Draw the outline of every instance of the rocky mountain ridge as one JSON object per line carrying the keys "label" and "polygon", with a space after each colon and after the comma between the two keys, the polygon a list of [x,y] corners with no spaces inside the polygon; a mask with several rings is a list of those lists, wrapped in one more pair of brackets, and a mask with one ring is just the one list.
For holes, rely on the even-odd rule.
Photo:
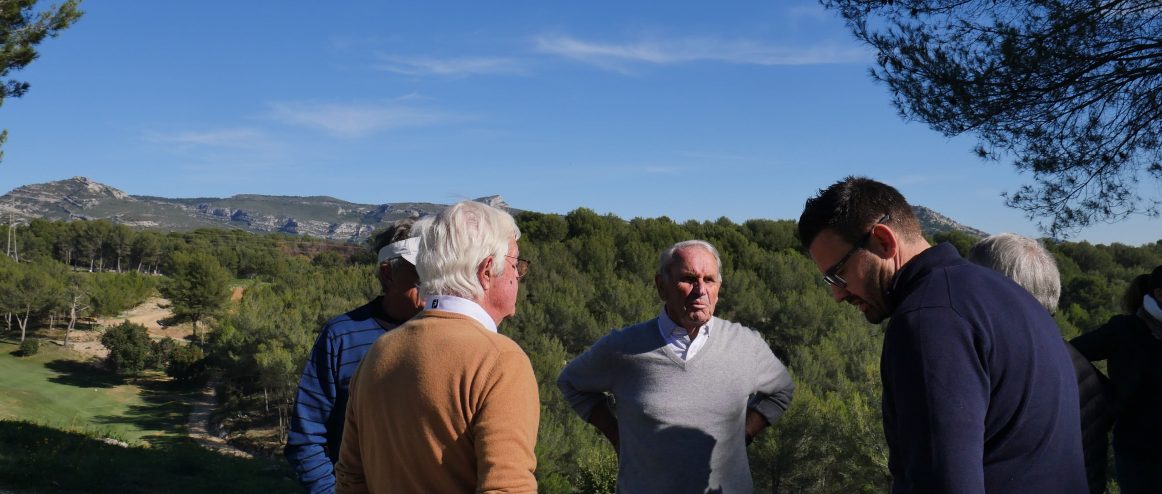
{"label": "rocky mountain ridge", "polygon": [[[280,233],[354,242],[362,241],[374,231],[404,217],[437,212],[446,205],[414,202],[387,203],[375,205],[354,203],[326,196],[274,196],[245,194],[224,198],[170,198],[130,195],[120,190],[84,177],[74,177],[70,179],[19,187],[0,197],[0,222],[26,222],[35,218],[66,221],[103,219],[136,228],[170,231],[180,231],[201,228],[234,228],[263,233]],[[496,206],[507,207],[500,195],[477,199]]]}
{"label": "rocky mountain ridge", "polygon": [[[414,202],[385,203],[376,205],[354,203],[327,196],[281,196],[242,194],[224,198],[167,198],[151,196],[135,196],[85,177],[74,177],[70,179],[19,187],[0,197],[0,223],[25,223],[34,218],[65,221],[102,219],[136,228],[169,231],[181,231],[199,228],[237,228],[259,233],[281,233],[359,243],[377,230],[400,218],[436,212],[446,206],[441,204]],[[915,211],[925,232],[929,234],[956,230],[978,237],[987,236],[985,232],[966,226],[923,206],[914,206]],[[510,209],[501,196],[496,195],[475,199],[490,205]]]}

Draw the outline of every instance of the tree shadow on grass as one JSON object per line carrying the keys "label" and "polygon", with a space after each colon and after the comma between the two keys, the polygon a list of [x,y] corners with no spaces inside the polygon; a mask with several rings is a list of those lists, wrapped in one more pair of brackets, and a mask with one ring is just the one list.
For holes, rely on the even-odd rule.
{"label": "tree shadow on grass", "polygon": [[124,377],[112,373],[93,363],[66,359],[59,359],[45,363],[45,367],[60,374],[48,380],[55,383],[86,388],[111,388],[125,383]]}
{"label": "tree shadow on grass", "polygon": [[171,446],[188,442],[186,435],[188,416],[191,405],[192,397],[197,391],[170,381],[155,379],[147,379],[136,382],[141,391],[140,396],[143,402],[139,405],[131,405],[124,413],[117,415],[106,415],[94,417],[95,423],[108,425],[119,424],[132,425],[143,430],[171,431],[170,433],[144,436],[142,440],[153,446]]}
{"label": "tree shadow on grass", "polygon": [[202,449],[188,440],[152,447],[122,447],[108,444],[84,434],[64,431],[26,422],[0,421],[0,485],[17,492],[58,493],[146,493],[297,492],[302,492],[285,464],[265,459],[247,459],[225,456]]}

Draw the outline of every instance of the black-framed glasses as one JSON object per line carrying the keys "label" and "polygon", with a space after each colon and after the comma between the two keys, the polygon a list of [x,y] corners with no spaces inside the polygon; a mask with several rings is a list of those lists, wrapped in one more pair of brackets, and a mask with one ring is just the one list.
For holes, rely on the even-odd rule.
{"label": "black-framed glasses", "polygon": [[506,255],[505,257],[516,260],[516,264],[515,265],[517,277],[518,280],[524,278],[528,274],[530,267],[530,261],[514,256]]}
{"label": "black-framed glasses", "polygon": [[824,272],[823,278],[826,283],[840,289],[845,289],[848,283],[838,274],[850,257],[858,251],[865,248],[870,239],[875,226],[889,221],[891,217],[890,214],[884,214],[850,250],[833,266]]}

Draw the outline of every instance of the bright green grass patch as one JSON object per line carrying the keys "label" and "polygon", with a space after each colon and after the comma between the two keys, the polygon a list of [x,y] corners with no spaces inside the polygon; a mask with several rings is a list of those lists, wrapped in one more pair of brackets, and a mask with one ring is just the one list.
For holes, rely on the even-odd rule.
{"label": "bright green grass patch", "polygon": [[30,357],[15,356],[18,345],[5,341],[0,343],[0,412],[0,420],[23,420],[63,430],[78,430],[114,438],[136,444],[164,441],[185,435],[185,422],[188,409],[180,393],[169,389],[165,383],[143,380],[140,385],[131,384],[92,365],[78,360],[77,354],[51,344],[44,344],[40,353]]}
{"label": "bright green grass patch", "polygon": [[[155,379],[141,379],[131,383],[83,361],[74,353],[51,344],[43,346],[40,354],[30,357],[17,357],[18,344],[0,340],[0,491],[24,494],[47,493],[152,493],[301,492],[285,463],[266,459],[245,459],[226,456],[203,449],[186,436],[189,391],[172,388],[169,383]],[[128,448],[101,442],[102,437],[129,442]]]}

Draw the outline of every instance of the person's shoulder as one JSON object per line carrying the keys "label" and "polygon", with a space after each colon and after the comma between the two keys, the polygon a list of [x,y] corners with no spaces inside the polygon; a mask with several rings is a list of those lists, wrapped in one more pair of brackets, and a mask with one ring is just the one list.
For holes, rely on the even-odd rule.
{"label": "person's shoulder", "polygon": [[602,340],[617,341],[622,341],[640,338],[645,335],[649,335],[654,333],[658,333],[658,318],[653,318],[623,327],[614,329],[601,338]]}
{"label": "person's shoulder", "polygon": [[358,324],[365,323],[369,321],[374,322],[374,317],[375,311],[373,305],[373,301],[332,317],[325,322],[324,328],[353,324]]}
{"label": "person's shoulder", "polygon": [[657,318],[639,322],[631,325],[613,329],[599,338],[586,350],[587,352],[614,353],[634,352],[642,347],[656,343],[655,339],[661,339]]}
{"label": "person's shoulder", "polygon": [[715,317],[712,317],[710,325],[710,337],[715,337],[716,333],[728,337],[741,340],[745,342],[759,342],[766,343],[762,335],[759,331],[744,325],[740,323]]}

